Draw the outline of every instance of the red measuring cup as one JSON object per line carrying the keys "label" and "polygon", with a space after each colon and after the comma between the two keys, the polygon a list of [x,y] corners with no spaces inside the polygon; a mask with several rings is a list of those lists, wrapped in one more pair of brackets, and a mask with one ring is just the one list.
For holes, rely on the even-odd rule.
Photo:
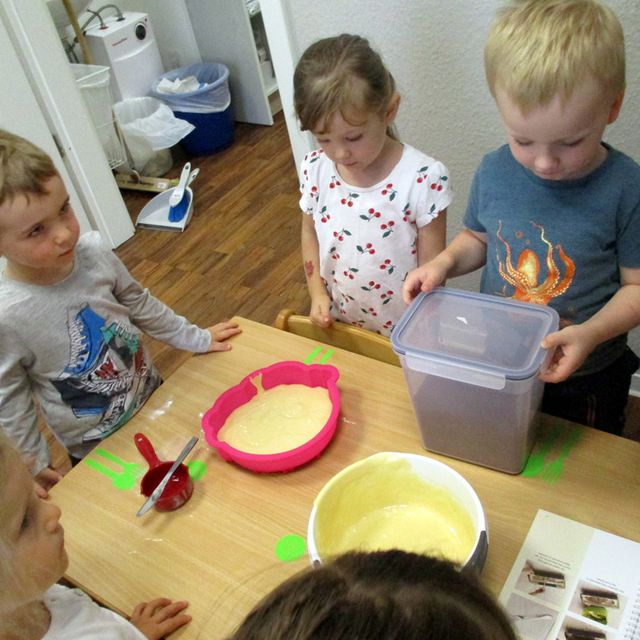
{"label": "red measuring cup", "polygon": [[[154,506],[157,511],[168,511],[176,509],[183,505],[191,496],[193,492],[193,483],[186,465],[180,464],[171,477]],[[141,492],[145,497],[149,497],[162,480],[174,461],[160,461],[149,439],[142,432],[134,435],[134,441],[138,450],[149,465],[149,469],[142,478],[141,485]]]}

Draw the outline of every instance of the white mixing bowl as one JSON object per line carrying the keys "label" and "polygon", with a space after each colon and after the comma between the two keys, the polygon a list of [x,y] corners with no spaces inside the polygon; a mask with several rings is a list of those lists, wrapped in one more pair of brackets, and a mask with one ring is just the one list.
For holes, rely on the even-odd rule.
{"label": "white mixing bowl", "polygon": [[316,564],[346,551],[359,549],[396,548],[446,557],[460,565],[481,571],[488,551],[487,523],[479,498],[469,483],[457,472],[447,465],[423,455],[388,452],[381,452],[348,466],[332,478],[322,489],[315,500],[309,519],[307,537],[308,550],[312,563]]}

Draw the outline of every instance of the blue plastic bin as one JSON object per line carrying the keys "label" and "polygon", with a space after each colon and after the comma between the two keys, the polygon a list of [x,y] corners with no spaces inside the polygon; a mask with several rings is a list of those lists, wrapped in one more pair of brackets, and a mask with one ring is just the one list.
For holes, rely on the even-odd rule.
{"label": "blue plastic bin", "polygon": [[[234,121],[228,82],[229,72],[226,66],[220,63],[199,63],[174,70],[160,76],[151,87],[150,94],[169,105],[177,118],[184,119],[196,128],[179,142],[186,153],[194,156],[211,154],[230,146],[234,140]],[[194,91],[175,94],[158,92],[157,87],[164,77],[169,80],[183,79],[189,76],[195,76],[200,84],[200,88]]]}
{"label": "blue plastic bin", "polygon": [[187,121],[195,126],[194,130],[184,138],[179,143],[186,153],[193,156],[204,155],[210,155],[231,145],[234,140],[234,121],[231,104],[224,110],[219,112],[203,113],[193,113],[178,111],[173,111],[176,117]]}

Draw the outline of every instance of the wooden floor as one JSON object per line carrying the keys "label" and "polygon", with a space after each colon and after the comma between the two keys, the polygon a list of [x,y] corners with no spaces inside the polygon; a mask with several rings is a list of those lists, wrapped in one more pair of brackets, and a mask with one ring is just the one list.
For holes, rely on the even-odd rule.
{"label": "wooden floor", "polygon": [[[174,150],[174,167],[167,177],[177,177],[186,159],[201,171],[192,186],[194,193],[194,215],[185,232],[138,230],[133,237],[116,250],[133,275],[163,301],[195,323],[204,327],[236,314],[263,323],[272,324],[279,310],[288,307],[307,313],[309,303],[301,260],[299,239],[301,214],[298,205],[298,183],[283,116],[279,113],[272,128],[237,123],[235,143],[228,149],[210,156],[187,158]],[[190,355],[147,338],[147,344],[156,363],[165,378],[169,375]],[[136,191],[122,191],[133,222],[152,194]],[[640,441],[640,398],[630,398],[627,434]]]}
{"label": "wooden floor", "polygon": [[[263,323],[272,324],[279,310],[286,307],[307,311],[308,299],[300,252],[300,220],[298,180],[282,114],[279,113],[273,128],[236,123],[236,141],[229,149],[210,156],[187,158],[174,151],[174,166],[168,177],[177,177],[186,158],[201,171],[192,185],[194,193],[194,215],[185,232],[137,230],[135,236],[118,248],[117,253],[135,277],[172,308],[200,326],[207,326],[236,314]],[[188,355],[149,340],[151,352],[164,376],[168,376]],[[125,202],[134,222],[140,210],[153,194],[123,190]]]}

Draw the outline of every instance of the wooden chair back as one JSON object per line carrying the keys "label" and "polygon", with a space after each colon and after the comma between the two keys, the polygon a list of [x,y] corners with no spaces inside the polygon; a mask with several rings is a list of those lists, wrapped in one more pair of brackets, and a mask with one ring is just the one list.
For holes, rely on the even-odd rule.
{"label": "wooden chair back", "polygon": [[289,309],[282,309],[274,322],[275,327],[307,338],[394,365],[400,366],[399,358],[393,350],[389,339],[374,332],[334,320],[333,326],[326,330],[312,323],[308,316],[296,315],[294,311]]}

